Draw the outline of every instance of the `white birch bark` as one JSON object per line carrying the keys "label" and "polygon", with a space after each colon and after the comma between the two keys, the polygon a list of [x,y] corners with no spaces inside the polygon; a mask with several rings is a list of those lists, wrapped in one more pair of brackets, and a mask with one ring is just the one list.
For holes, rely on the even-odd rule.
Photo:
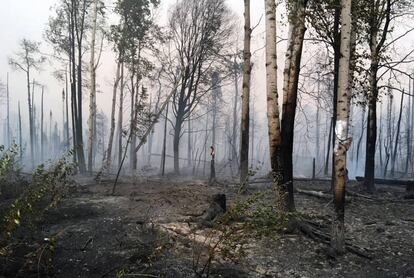
{"label": "white birch bark", "polygon": [[341,5],[341,42],[340,51],[341,55],[339,63],[338,91],[336,123],[335,132],[334,163],[334,199],[335,211],[332,223],[332,230],[331,247],[338,253],[345,253],[345,231],[344,220],[345,188],[347,180],[346,154],[352,139],[348,137],[348,127],[350,107],[351,88],[349,80],[350,76],[351,36],[352,29],[351,12],[351,0],[342,0]]}

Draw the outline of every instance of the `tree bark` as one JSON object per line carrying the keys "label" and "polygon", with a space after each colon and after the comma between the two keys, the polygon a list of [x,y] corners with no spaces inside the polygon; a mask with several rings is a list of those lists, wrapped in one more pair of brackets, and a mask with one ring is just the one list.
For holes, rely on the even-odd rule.
{"label": "tree bark", "polygon": [[276,37],[276,8],[275,1],[271,0],[265,0],[266,28],[266,80],[267,102],[268,136],[269,134],[269,149],[273,181],[276,191],[276,206],[279,212],[283,213],[292,208],[289,199],[288,189],[283,181],[283,169],[281,148],[282,146],[282,140],[280,126],[277,83],[277,60]]}
{"label": "tree bark", "polygon": [[251,37],[250,10],[250,0],[244,0],[244,19],[245,23],[244,28],[244,46],[243,57],[244,61],[243,66],[243,78],[242,107],[241,126],[240,141],[241,139],[240,148],[240,182],[243,186],[247,183],[248,177],[248,173],[249,139],[249,108],[251,68],[252,68],[251,61],[251,52],[250,47],[251,41]]}
{"label": "tree bark", "polygon": [[118,167],[122,166],[121,165],[122,159],[122,150],[123,126],[123,109],[124,81],[124,64],[122,61],[121,68],[121,84],[119,100],[118,120]]}
{"label": "tree bark", "polygon": [[169,107],[169,103],[167,103],[167,105],[165,115],[164,126],[163,143],[162,147],[161,164],[161,168],[160,166],[161,171],[161,175],[164,176],[165,172],[166,153],[166,145],[167,131],[168,113]]}
{"label": "tree bark", "polygon": [[90,71],[90,97],[89,110],[88,131],[89,135],[88,142],[88,172],[92,173],[93,165],[93,155],[95,146],[94,145],[96,133],[96,76],[95,53],[96,34],[97,28],[97,4],[98,0],[94,0],[93,3],[92,28],[91,44],[91,48],[90,65],[89,63]]}
{"label": "tree bark", "polygon": [[83,105],[82,92],[83,88],[82,75],[82,65],[83,47],[82,47],[85,28],[86,4],[86,0],[83,0],[83,4],[81,10],[81,17],[77,18],[78,14],[75,11],[75,21],[80,20],[79,25],[76,29],[77,47],[77,58],[78,60],[77,69],[77,125],[76,130],[77,142],[77,151],[79,170],[82,175],[86,172],[85,157],[83,139],[83,124],[82,109]]}
{"label": "tree bark", "polygon": [[238,169],[237,152],[236,146],[237,128],[237,122],[238,100],[239,96],[238,75],[238,70],[236,60],[236,58],[234,58],[234,77],[233,75],[234,81],[235,93],[234,97],[233,108],[233,120],[232,139],[231,143],[232,153],[232,165]]}
{"label": "tree bark", "polygon": [[30,82],[30,67],[27,67],[26,72],[27,91],[28,93],[28,103],[29,117],[29,121],[30,149],[30,159],[32,168],[34,168],[35,163],[34,160],[34,133],[32,105],[31,97]]}
{"label": "tree bark", "polygon": [[[377,75],[379,67],[380,57],[380,53],[384,45],[389,28],[391,17],[391,0],[385,0],[382,13],[379,16],[376,5],[371,5],[370,16],[371,22],[369,38],[370,58],[371,65],[370,66],[369,81],[370,91],[368,95],[369,98],[368,103],[368,122],[366,150],[365,176],[365,180],[364,184],[368,192],[375,192],[375,186],[374,182],[375,172],[375,155],[377,135],[377,110],[378,88],[378,84]],[[380,39],[378,37],[379,29],[382,24],[384,20],[384,25],[382,28]]]}
{"label": "tree bark", "polygon": [[7,133],[7,142],[8,146],[11,146],[11,136],[10,119],[10,105],[9,88],[9,73],[7,73],[6,93],[7,109],[6,107],[7,111],[6,125]]}
{"label": "tree bark", "polygon": [[333,128],[333,124],[334,118],[332,117],[331,116],[330,125],[328,139],[328,143],[326,153],[327,151],[325,163],[324,174],[326,176],[328,176],[329,163],[330,157],[331,144],[332,140],[331,140]]}
{"label": "tree bark", "polygon": [[[411,100],[412,102],[411,96],[409,96],[408,99],[407,115],[406,130],[406,143],[407,155],[405,163],[405,167],[404,171],[405,177],[408,173],[408,171],[411,160],[411,128],[410,130],[411,124],[411,113],[413,113],[413,111],[411,109]],[[412,90],[411,89],[411,78],[409,78],[409,94],[411,94]]]}
{"label": "tree bark", "polygon": [[20,162],[22,162],[23,156],[23,150],[22,133],[22,128],[21,117],[20,104],[20,100],[18,103],[18,120],[19,138],[19,148]]}
{"label": "tree bark", "polygon": [[106,167],[109,172],[111,166],[112,160],[112,152],[113,144],[115,129],[115,125],[116,103],[116,99],[119,81],[120,81],[120,72],[121,64],[120,57],[118,57],[118,61],[117,66],[115,81],[113,87],[112,103],[111,110],[110,131],[108,143],[108,145],[105,156],[106,156]]}
{"label": "tree bark", "polygon": [[361,120],[361,132],[358,140],[356,154],[356,169],[358,168],[359,158],[359,154],[362,141],[365,129],[364,123],[365,119],[365,107],[363,107],[362,115]]}
{"label": "tree bark", "polygon": [[404,93],[405,95],[404,90],[401,95],[400,106],[399,117],[397,123],[397,128],[395,141],[394,145],[394,149],[392,157],[391,172],[391,177],[394,177],[395,173],[395,166],[397,154],[397,150],[399,143],[400,132],[401,122],[403,109]]}
{"label": "tree bark", "polygon": [[175,174],[179,174],[180,173],[179,162],[179,144],[181,136],[181,132],[183,120],[183,116],[181,112],[180,114],[180,110],[177,115],[175,124],[174,129],[173,147],[174,163],[174,172]]}
{"label": "tree bark", "polygon": [[41,100],[41,127],[40,132],[41,156],[41,161],[43,164],[44,160],[44,88],[42,85]]}
{"label": "tree bark", "polygon": [[294,210],[293,183],[293,150],[294,130],[295,116],[296,112],[297,94],[303,44],[304,36],[306,30],[305,25],[305,12],[307,1],[305,0],[300,0],[295,2],[291,8],[291,12],[289,16],[289,29],[288,48],[286,53],[286,57],[284,73],[283,98],[283,104],[282,109],[283,115],[281,124],[281,128],[282,148],[281,146],[283,165],[283,183],[287,186],[288,198],[288,206],[289,210]]}
{"label": "tree bark", "polygon": [[351,74],[350,70],[352,21],[351,16],[351,6],[352,0],[342,0],[341,6],[341,40],[340,51],[341,57],[339,61],[338,82],[338,97],[336,105],[337,109],[336,120],[334,153],[334,200],[335,212],[332,221],[332,229],[331,246],[335,252],[341,254],[345,252],[345,227],[344,223],[345,209],[345,188],[347,180],[347,160],[346,155],[353,138],[348,138],[348,129],[350,106],[350,102],[352,91],[350,80]]}

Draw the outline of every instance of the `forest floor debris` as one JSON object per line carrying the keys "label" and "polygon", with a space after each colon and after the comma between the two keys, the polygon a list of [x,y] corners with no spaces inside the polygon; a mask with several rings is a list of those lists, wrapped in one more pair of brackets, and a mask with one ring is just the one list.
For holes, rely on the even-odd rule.
{"label": "forest floor debris", "polygon": [[[32,236],[55,239],[55,251],[52,270],[54,277],[195,277],[195,247],[206,243],[212,228],[194,225],[194,220],[208,210],[210,197],[216,194],[226,194],[228,207],[235,202],[238,188],[230,186],[209,186],[202,180],[160,178],[136,179],[121,178],[116,194],[111,196],[112,180],[107,180],[97,184],[91,179],[78,179],[78,185],[72,186],[57,208],[47,211],[42,221],[38,223],[40,232]],[[326,244],[314,240],[299,233],[288,233],[275,236],[252,237],[245,245],[245,255],[235,260],[226,260],[215,257],[209,269],[210,277],[414,277],[414,203],[401,202],[405,193],[402,188],[381,186],[377,194],[370,199],[361,194],[352,194],[352,201],[347,203],[346,214],[347,241],[353,245],[370,250],[371,259],[363,258],[350,252],[335,259],[329,257]],[[329,200],[299,193],[301,191],[326,192],[330,185],[330,181],[296,181],[295,185],[298,189],[295,200],[298,213],[306,215],[329,232],[331,205]],[[249,192],[254,193],[269,189],[269,184],[251,184]],[[37,273],[20,273],[21,277],[37,277]],[[357,193],[358,183],[353,183],[349,189]],[[274,196],[267,194],[265,202],[272,203]]]}

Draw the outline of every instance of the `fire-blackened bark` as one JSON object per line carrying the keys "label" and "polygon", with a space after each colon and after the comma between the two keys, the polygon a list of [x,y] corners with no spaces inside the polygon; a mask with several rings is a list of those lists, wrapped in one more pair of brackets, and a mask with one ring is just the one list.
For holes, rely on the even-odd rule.
{"label": "fire-blackened bark", "polygon": [[[371,63],[369,71],[369,82],[368,105],[368,122],[366,148],[365,179],[364,184],[368,192],[374,192],[375,190],[374,180],[375,174],[375,155],[377,135],[377,111],[378,89],[378,74],[380,58],[380,54],[383,49],[389,29],[389,26],[391,18],[391,0],[385,0],[381,14],[378,12],[378,6],[374,3],[370,6],[369,25],[369,35],[370,61]],[[380,27],[384,21],[384,25],[381,32]]]}
{"label": "fire-blackened bark", "polygon": [[288,197],[288,207],[290,211],[294,210],[293,183],[293,152],[294,126],[296,110],[298,85],[304,37],[306,29],[305,26],[305,12],[307,1],[305,0],[301,0],[299,1],[292,1],[290,9],[289,22],[289,29],[288,48],[286,53],[286,57],[284,73],[283,98],[281,129],[283,170],[283,184],[287,187]]}

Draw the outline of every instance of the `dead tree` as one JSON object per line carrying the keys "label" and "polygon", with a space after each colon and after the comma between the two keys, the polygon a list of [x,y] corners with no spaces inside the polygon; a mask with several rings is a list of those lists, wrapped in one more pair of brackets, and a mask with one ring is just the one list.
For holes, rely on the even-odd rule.
{"label": "dead tree", "polygon": [[6,125],[6,130],[7,142],[8,146],[11,146],[11,136],[10,117],[10,105],[9,86],[9,73],[7,73],[6,88],[6,103],[7,107],[6,108],[7,112]]}
{"label": "dead tree", "polygon": [[30,81],[32,70],[39,70],[41,65],[46,59],[45,57],[40,54],[39,43],[30,41],[24,38],[20,43],[21,51],[16,53],[15,58],[9,58],[9,64],[14,68],[22,71],[26,74],[27,96],[28,105],[29,125],[30,145],[31,165],[34,169],[35,159],[35,140],[34,136],[35,131],[33,115],[33,103],[30,86]]}
{"label": "dead tree", "polygon": [[40,132],[41,156],[41,161],[43,164],[44,160],[44,123],[44,88],[42,85],[41,100],[41,125]]}
{"label": "dead tree", "polygon": [[110,129],[109,135],[108,146],[105,155],[106,157],[106,161],[103,161],[106,163],[106,167],[109,171],[110,170],[112,159],[112,152],[113,144],[115,129],[115,122],[116,104],[116,100],[118,87],[120,79],[120,74],[121,62],[118,57],[116,75],[113,87],[112,102],[111,108]]}
{"label": "dead tree", "polygon": [[399,115],[397,123],[397,128],[395,138],[394,148],[391,160],[391,177],[394,177],[395,173],[395,166],[397,154],[397,149],[399,144],[400,132],[401,122],[403,109],[404,93],[405,95],[404,89],[401,94],[400,107]]}
{"label": "dead tree", "polygon": [[20,100],[18,103],[18,122],[19,140],[19,152],[20,160],[22,163],[23,155],[23,148],[22,131],[22,124],[21,117],[20,104]]}
{"label": "dead tree", "polygon": [[166,153],[166,145],[167,131],[168,113],[169,107],[169,103],[167,103],[164,121],[163,136],[163,141],[161,159],[161,165],[160,167],[161,171],[161,175],[164,176],[165,172]]}
{"label": "dead tree", "polygon": [[122,156],[123,150],[122,144],[123,140],[123,117],[124,97],[124,65],[122,62],[121,67],[121,74],[120,79],[121,84],[119,98],[118,120],[118,167],[121,167]]}

